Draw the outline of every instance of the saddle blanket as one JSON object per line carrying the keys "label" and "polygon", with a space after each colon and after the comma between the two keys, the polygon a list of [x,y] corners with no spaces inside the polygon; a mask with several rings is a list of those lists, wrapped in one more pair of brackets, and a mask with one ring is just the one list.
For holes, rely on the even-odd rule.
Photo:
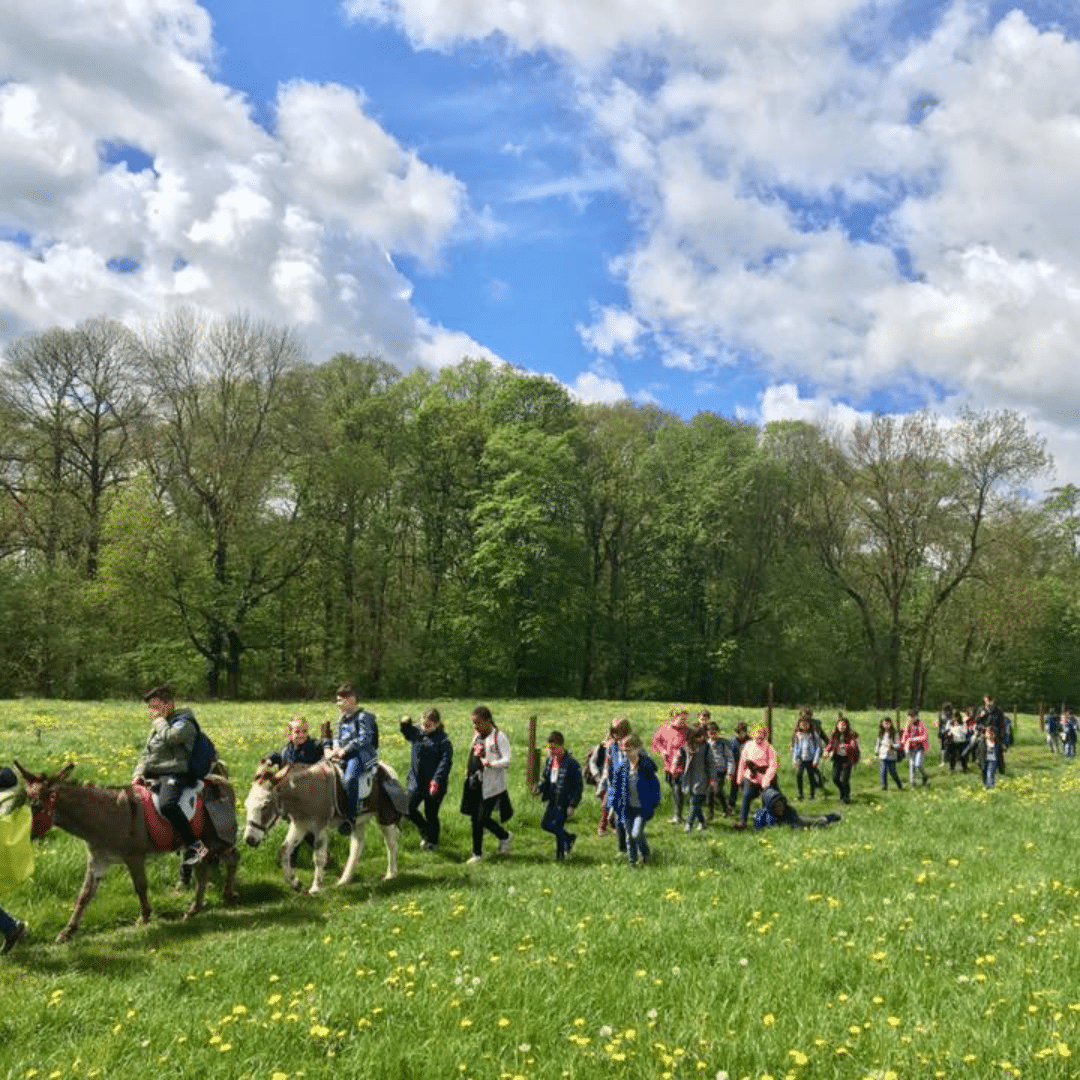
{"label": "saddle blanket", "polygon": [[[181,840],[175,833],[172,824],[161,815],[157,802],[157,796],[146,786],[136,784],[135,788],[143,804],[144,819],[148,834],[155,847],[161,851],[170,851],[180,846]],[[196,836],[202,836],[205,821],[204,801],[201,796],[203,785],[201,780],[196,788],[185,792],[181,804]]]}

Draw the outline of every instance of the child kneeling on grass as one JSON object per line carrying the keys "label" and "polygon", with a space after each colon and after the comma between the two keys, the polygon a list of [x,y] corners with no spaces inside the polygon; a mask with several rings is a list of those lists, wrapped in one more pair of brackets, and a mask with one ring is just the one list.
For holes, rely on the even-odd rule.
{"label": "child kneeling on grass", "polygon": [[615,768],[611,786],[611,807],[627,837],[630,866],[638,866],[639,856],[643,866],[651,860],[651,851],[645,835],[645,828],[660,802],[661,793],[656,764],[642,748],[641,738],[632,733],[622,741],[621,748],[624,756]]}
{"label": "child kneeling on grass", "polygon": [[753,819],[754,828],[759,830],[766,827],[777,825],[787,825],[793,827],[826,827],[841,820],[840,815],[835,813],[810,817],[802,817],[790,806],[782,793],[773,787],[764,791],[761,797],[761,806],[755,813]]}
{"label": "child kneeling on grass", "polygon": [[571,854],[578,835],[567,832],[565,827],[568,819],[572,816],[583,795],[583,778],[579,762],[566,748],[563,733],[554,729],[548,736],[547,743],[548,754],[541,778],[534,790],[548,804],[541,825],[542,829],[553,834],[556,842],[556,860],[561,862]]}

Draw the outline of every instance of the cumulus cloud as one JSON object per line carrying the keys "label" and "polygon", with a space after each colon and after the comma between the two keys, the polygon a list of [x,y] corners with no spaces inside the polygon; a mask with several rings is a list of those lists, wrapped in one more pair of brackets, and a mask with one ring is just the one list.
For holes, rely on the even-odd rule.
{"label": "cumulus cloud", "polygon": [[628,394],[619,380],[593,371],[581,372],[568,388],[572,397],[585,404],[607,403],[611,404],[628,399]]}
{"label": "cumulus cloud", "polygon": [[256,123],[245,99],[213,78],[213,33],[208,13],[191,0],[41,0],[33,4],[5,5],[0,38],[0,199],[0,344],[25,331],[104,314],[138,323],[182,302],[217,314],[243,310],[275,322],[299,325],[317,361],[338,349],[377,353],[405,368],[421,362],[444,362],[448,350],[467,341],[417,318],[410,304],[411,287],[390,259],[400,254],[434,267],[466,208],[463,185],[402,146],[366,113],[363,96],[345,87],[296,81],[279,88],[272,133]]}
{"label": "cumulus cloud", "polygon": [[488,0],[345,0],[354,17],[392,22],[422,47],[448,49],[467,39],[559,55],[577,76],[578,105],[611,155],[637,231],[610,269],[627,294],[624,304],[602,306],[579,334],[606,361],[655,350],[671,368],[707,375],[734,363],[753,364],[776,386],[808,385],[817,404],[842,398],[867,403],[882,389],[905,400],[1023,408],[1039,427],[1080,413],[1080,393],[1072,359],[1080,334],[1080,220],[1067,211],[1080,165],[1080,22],[1070,5],[1052,6],[1058,26],[1036,26],[1047,5],[1026,3],[994,23],[985,4],[956,0],[916,13],[905,3],[868,4],[857,0],[770,0],[754,4],[718,4],[711,0],[547,0],[545,4],[512,5]]}

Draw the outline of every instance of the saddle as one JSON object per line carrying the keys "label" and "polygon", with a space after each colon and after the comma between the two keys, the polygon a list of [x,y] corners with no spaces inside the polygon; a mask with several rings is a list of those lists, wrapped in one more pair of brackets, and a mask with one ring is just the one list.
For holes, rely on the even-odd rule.
{"label": "saddle", "polygon": [[[182,844],[181,839],[175,832],[171,823],[161,815],[158,803],[158,794],[148,786],[136,784],[135,789],[142,803],[144,820],[150,840],[159,851],[177,850]],[[186,789],[179,803],[190,823],[195,837],[201,837],[206,823],[205,802],[203,796],[203,784],[201,780],[195,787]]]}

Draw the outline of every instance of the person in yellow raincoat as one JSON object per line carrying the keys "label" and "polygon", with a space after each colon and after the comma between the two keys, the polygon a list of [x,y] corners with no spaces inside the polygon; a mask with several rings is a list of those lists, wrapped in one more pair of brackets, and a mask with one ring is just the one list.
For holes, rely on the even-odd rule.
{"label": "person in yellow raincoat", "polygon": [[[9,767],[0,768],[0,893],[14,887],[29,877],[33,867],[33,855],[30,843],[32,816],[16,774]],[[7,954],[28,932],[28,923],[12,916],[0,906],[0,934],[3,938],[0,954]]]}

